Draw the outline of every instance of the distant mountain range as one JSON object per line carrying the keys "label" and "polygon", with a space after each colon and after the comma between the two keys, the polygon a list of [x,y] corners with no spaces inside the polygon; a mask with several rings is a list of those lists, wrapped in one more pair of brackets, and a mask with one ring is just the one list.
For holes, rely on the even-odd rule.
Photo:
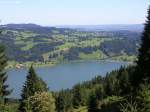
{"label": "distant mountain range", "polygon": [[78,29],[88,31],[113,31],[124,30],[135,31],[142,32],[144,28],[144,25],[142,24],[111,24],[113,25],[109,24],[111,25],[71,25],[57,26],[55,27],[61,28],[65,28]]}
{"label": "distant mountain range", "polygon": [[42,26],[34,24],[7,24],[5,25],[1,25],[0,27],[12,28],[15,29],[25,29],[40,28],[44,28],[48,30],[52,28],[64,28],[75,29],[83,31],[117,31],[124,30],[133,31],[142,32],[144,28],[144,24],[116,24],[100,25],[67,25],[51,26]]}

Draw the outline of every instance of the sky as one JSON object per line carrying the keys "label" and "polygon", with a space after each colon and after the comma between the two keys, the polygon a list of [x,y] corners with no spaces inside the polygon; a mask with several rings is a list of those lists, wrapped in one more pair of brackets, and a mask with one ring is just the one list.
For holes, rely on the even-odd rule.
{"label": "sky", "polygon": [[145,22],[146,14],[147,16],[147,9],[150,4],[150,0],[0,0],[0,18],[1,22],[0,24],[18,23],[33,23],[46,26],[63,25],[91,25],[110,24],[140,24]]}

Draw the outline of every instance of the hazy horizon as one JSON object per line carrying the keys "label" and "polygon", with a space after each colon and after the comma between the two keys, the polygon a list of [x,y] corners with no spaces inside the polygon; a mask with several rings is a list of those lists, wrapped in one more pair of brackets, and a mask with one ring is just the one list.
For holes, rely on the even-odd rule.
{"label": "hazy horizon", "polygon": [[145,18],[147,14],[147,9],[149,4],[149,0],[142,1],[140,0],[121,0],[123,1],[117,0],[86,0],[60,0],[62,1],[56,0],[38,0],[38,2],[35,0],[0,0],[1,9],[0,11],[1,15],[0,16],[1,24],[18,24],[27,23],[25,24],[31,23],[40,25],[45,26],[54,26],[75,25],[112,25],[116,24],[120,25],[121,24],[125,25],[132,24],[141,24],[145,23]]}

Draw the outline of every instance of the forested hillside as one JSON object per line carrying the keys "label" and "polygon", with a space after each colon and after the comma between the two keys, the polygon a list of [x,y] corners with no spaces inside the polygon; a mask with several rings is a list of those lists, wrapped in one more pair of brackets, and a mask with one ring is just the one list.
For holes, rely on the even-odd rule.
{"label": "forested hillside", "polygon": [[25,62],[29,61],[40,62],[55,61],[76,60],[97,59],[101,59],[115,57],[125,57],[121,59],[129,59],[126,57],[131,56],[136,56],[137,54],[137,49],[139,46],[140,40],[139,38],[141,34],[141,32],[137,32],[124,30],[116,31],[82,31],[79,29],[58,28],[52,27],[43,27],[38,25],[32,24],[9,24],[7,25],[3,25],[0,27],[4,30],[2,30],[2,35],[0,35],[0,40],[6,47],[6,54],[10,61]]}

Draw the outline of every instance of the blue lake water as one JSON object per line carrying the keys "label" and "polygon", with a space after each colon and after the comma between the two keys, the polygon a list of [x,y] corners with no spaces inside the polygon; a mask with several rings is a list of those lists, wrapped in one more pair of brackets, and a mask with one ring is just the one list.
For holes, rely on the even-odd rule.
{"label": "blue lake water", "polygon": [[[47,84],[50,89],[50,90],[57,91],[59,90],[73,87],[77,83],[85,81],[90,80],[96,76],[101,75],[101,76],[105,76],[107,72],[120,68],[120,66],[124,66],[129,64],[126,62],[122,62],[104,61],[86,61],[84,62],[76,62],[59,64],[55,66],[51,67],[35,68],[37,69],[35,69],[37,73]],[[8,76],[8,80],[7,82],[13,90],[13,92],[10,97],[19,98],[21,93],[22,87],[26,79],[26,75],[28,74],[28,70],[24,68],[20,69],[14,69],[10,70],[7,72]]]}

